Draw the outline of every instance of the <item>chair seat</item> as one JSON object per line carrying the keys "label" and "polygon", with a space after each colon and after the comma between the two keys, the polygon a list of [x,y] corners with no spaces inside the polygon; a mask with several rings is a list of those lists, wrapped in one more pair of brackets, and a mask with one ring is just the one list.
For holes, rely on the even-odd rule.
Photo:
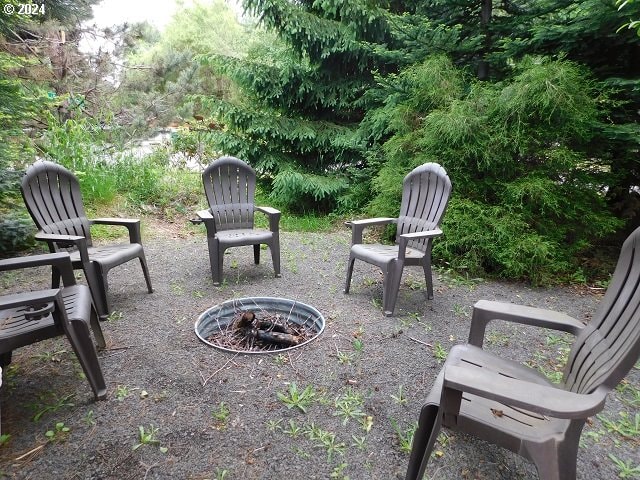
{"label": "chair seat", "polygon": [[236,246],[258,244],[265,243],[271,240],[273,236],[273,232],[259,229],[232,229],[230,230],[224,230],[216,233],[216,237],[221,244],[227,246]]}
{"label": "chair seat", "polygon": [[[96,262],[103,266],[103,270],[107,271],[112,268],[128,261],[139,257],[143,251],[142,245],[138,243],[127,243],[125,244],[113,244],[101,246],[93,246],[88,248],[88,253],[91,260]],[[75,268],[81,268],[82,266],[79,251],[70,252],[72,262]]]}
{"label": "chair seat", "polygon": [[[496,437],[496,443],[516,451],[518,446],[524,441],[539,443],[564,435],[570,420],[549,417],[520,408],[513,408],[505,404],[465,392],[455,425],[450,425],[445,421],[446,426],[464,431],[499,430],[503,434]],[[445,369],[450,365],[463,366],[470,368],[486,369],[513,378],[533,383],[556,387],[562,387],[552,383],[543,375],[535,370],[513,361],[498,357],[478,347],[466,344],[453,346],[443,368],[438,376],[426,404],[439,405]]]}
{"label": "chair seat", "polygon": [[[378,266],[384,266],[398,258],[398,245],[368,244],[356,244],[351,247],[351,254],[356,258]],[[412,261],[410,260],[419,261],[426,255],[422,251],[407,247],[405,256],[406,260]]]}

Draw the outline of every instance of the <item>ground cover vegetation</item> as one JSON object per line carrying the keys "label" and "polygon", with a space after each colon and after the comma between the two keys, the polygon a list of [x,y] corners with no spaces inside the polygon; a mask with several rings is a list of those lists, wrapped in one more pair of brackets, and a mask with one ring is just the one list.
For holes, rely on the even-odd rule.
{"label": "ground cover vegetation", "polygon": [[[599,255],[614,252],[625,235],[640,223],[638,110],[640,106],[637,23],[639,2],[546,0],[542,2],[432,1],[244,0],[246,14],[239,22],[223,1],[197,4],[177,15],[163,33],[143,23],[101,33],[117,45],[115,52],[81,52],[79,18],[89,18],[88,10],[73,10],[64,2],[46,18],[33,18],[29,23],[9,24],[16,18],[3,18],[2,93],[4,100],[0,177],[3,225],[0,249],[4,253],[25,246],[30,226],[22,209],[15,180],[36,155],[63,163],[80,175],[89,209],[108,206],[185,219],[202,200],[197,171],[183,168],[185,164],[200,166],[223,152],[245,159],[260,172],[262,197],[296,219],[291,228],[316,228],[344,215],[397,215],[402,176],[426,160],[441,163],[452,178],[454,193],[443,225],[446,235],[433,247],[436,260],[471,277],[490,275],[542,283],[561,281],[583,282],[601,277],[612,268]],[[169,124],[176,127],[171,145],[142,159],[126,153],[114,162],[113,151],[126,150],[131,141]],[[63,42],[51,43],[52,36],[41,32],[64,32]]]}

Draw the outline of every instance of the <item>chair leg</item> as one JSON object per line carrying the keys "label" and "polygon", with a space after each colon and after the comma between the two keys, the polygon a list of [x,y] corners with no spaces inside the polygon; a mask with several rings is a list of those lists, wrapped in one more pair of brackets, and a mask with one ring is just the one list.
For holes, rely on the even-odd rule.
{"label": "chair leg", "polygon": [[144,252],[142,252],[139,257],[139,258],[145,279],[148,290],[148,293],[153,293],[153,289],[149,272]]}
{"label": "chair leg", "polygon": [[565,437],[563,441],[559,443],[551,441],[542,445],[538,444],[528,445],[527,450],[532,460],[536,466],[540,480],[575,480],[577,469],[577,458],[579,446],[580,435],[585,422],[575,419],[565,433]]}
{"label": "chair leg", "polygon": [[403,262],[396,261],[387,267],[387,272],[385,272],[383,287],[383,311],[385,316],[391,316],[394,312],[403,271]]}
{"label": "chair leg", "polygon": [[271,243],[269,246],[272,258],[275,275],[277,278],[281,277],[280,254],[280,244],[278,235],[274,235]]}
{"label": "chair leg", "polygon": [[424,405],[421,411],[418,426],[414,434],[408,467],[405,480],[422,480],[425,471],[441,427],[441,415],[437,405]]}
{"label": "chair leg", "polygon": [[0,368],[4,368],[3,369],[9,365],[11,365],[10,364],[12,360],[12,351],[8,351],[10,352],[5,352],[1,354],[0,355]]}
{"label": "chair leg", "polygon": [[423,264],[422,262],[424,273],[426,286],[427,288],[427,299],[431,300],[434,297],[433,290],[432,269],[431,264],[431,249],[429,244],[428,249],[423,259]]}
{"label": "chair leg", "polygon": [[350,255],[347,266],[346,279],[345,284],[344,293],[347,294],[349,293],[353,270],[354,266],[355,258],[351,255]]}
{"label": "chair leg", "polygon": [[219,243],[217,239],[212,237],[208,237],[208,244],[210,263],[212,278],[214,286],[219,286],[221,282],[222,278],[222,264],[223,258],[219,251]]}
{"label": "chair leg", "polygon": [[254,245],[253,246],[254,260],[254,264],[259,264],[260,260],[260,244],[256,244]]}
{"label": "chair leg", "polygon": [[99,321],[99,319],[94,307],[92,306],[91,310],[90,319],[90,323],[94,336],[97,347],[101,350],[106,348],[106,344],[105,340]]}
{"label": "chair leg", "polygon": [[102,320],[106,319],[109,314],[108,304],[106,298],[106,293],[103,286],[100,273],[98,272],[94,262],[90,262],[89,265],[84,265],[84,271],[87,283],[90,289],[98,315]]}
{"label": "chair leg", "polygon": [[69,319],[69,328],[67,335],[94,393],[97,400],[106,399],[107,391],[105,381],[98,359],[96,350],[89,334],[89,329],[86,321],[82,319]]}

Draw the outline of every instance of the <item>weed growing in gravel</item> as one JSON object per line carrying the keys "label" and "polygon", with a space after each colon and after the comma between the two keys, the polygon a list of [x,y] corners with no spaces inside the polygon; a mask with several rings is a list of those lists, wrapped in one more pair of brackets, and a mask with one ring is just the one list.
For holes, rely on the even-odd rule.
{"label": "weed growing in gravel", "polygon": [[69,435],[70,429],[69,427],[65,426],[64,422],[57,422],[54,426],[54,428],[46,431],[45,436],[49,442],[57,442],[64,441],[67,437]]}
{"label": "weed growing in gravel", "polygon": [[292,450],[295,454],[304,459],[309,459],[311,456],[312,455],[308,452],[299,447],[295,446],[291,448],[293,449]]}
{"label": "weed growing in gravel", "polygon": [[216,474],[216,480],[225,480],[229,472],[225,469],[216,468],[215,476]]}
{"label": "weed growing in gravel", "polygon": [[[150,424],[148,431],[142,426],[138,426],[138,439],[139,443],[135,444],[132,449],[135,451],[143,445],[147,445],[151,446],[160,445],[160,441],[156,438],[159,431],[159,429]],[[160,446],[159,448],[162,453],[166,453],[168,449],[165,447]]]}
{"label": "weed growing in gravel", "polygon": [[107,321],[112,322],[119,320],[121,320],[124,316],[125,315],[121,312],[117,311],[114,310],[107,318]]}
{"label": "weed growing in gravel", "polygon": [[224,402],[220,402],[217,408],[211,410],[211,414],[213,418],[217,423],[217,426],[222,429],[226,428],[226,424],[230,414],[230,411],[228,407]]}
{"label": "weed growing in gravel", "polygon": [[487,344],[489,345],[505,347],[509,345],[510,335],[500,332],[493,331],[487,334],[486,339]]}
{"label": "weed growing in gravel", "polygon": [[274,357],[274,361],[278,366],[282,366],[288,363],[288,357],[285,355],[281,353]]}
{"label": "weed growing in gravel", "polygon": [[89,426],[93,426],[97,423],[94,417],[94,412],[93,410],[89,410],[85,415],[83,418],[83,422],[87,425]]}
{"label": "weed growing in gravel", "polygon": [[267,429],[271,432],[275,432],[278,430],[282,430],[282,427],[279,425],[282,423],[282,419],[277,419],[279,420],[268,420],[266,424],[267,425]]}
{"label": "weed growing in gravel", "polygon": [[402,405],[406,405],[407,401],[407,399],[403,391],[403,387],[401,384],[398,388],[398,394],[396,395],[392,394],[391,397],[397,404]]}
{"label": "weed growing in gravel", "polygon": [[640,407],[640,389],[631,384],[626,380],[624,380],[615,388],[619,395],[618,396],[624,403],[632,407],[636,408]]}
{"label": "weed growing in gravel", "polygon": [[67,354],[69,352],[65,349],[54,352],[45,352],[41,354],[34,355],[32,358],[45,362],[61,362],[62,356]]}
{"label": "weed growing in gravel", "polygon": [[640,436],[640,413],[636,413],[632,419],[627,412],[619,412],[620,420],[616,421],[609,419],[602,414],[598,414],[597,417],[602,423],[609,433],[615,433],[628,440],[632,440]]}
{"label": "weed growing in gravel", "polygon": [[432,348],[433,354],[437,361],[440,363],[446,359],[447,355],[447,351],[442,345],[440,342],[435,342]]}
{"label": "weed growing in gravel", "polygon": [[346,425],[350,419],[358,418],[366,415],[362,409],[364,404],[363,398],[361,394],[348,387],[345,392],[336,398],[334,404],[336,410],[333,414],[343,418],[342,424]]}
{"label": "weed growing in gravel", "polygon": [[313,401],[316,395],[314,387],[310,385],[305,388],[304,390],[300,391],[295,383],[290,383],[287,392],[277,392],[278,399],[282,401],[289,409],[296,407],[304,413],[307,413],[307,408]]}
{"label": "weed growing in gravel", "polygon": [[608,455],[618,469],[618,478],[640,478],[640,465],[633,465],[632,460],[624,461],[609,453]]}
{"label": "weed growing in gravel", "polygon": [[417,428],[417,423],[409,426],[404,429],[403,430],[395,419],[391,419],[390,421],[396,435],[398,442],[399,447],[401,452],[406,453],[410,453],[414,434]]}
{"label": "weed growing in gravel", "polygon": [[118,401],[122,401],[127,397],[129,396],[132,391],[128,386],[124,385],[117,385],[115,394],[116,398]]}
{"label": "weed growing in gravel", "polygon": [[344,470],[348,467],[348,463],[340,463],[342,464],[336,466],[331,473],[330,476],[331,479],[349,480],[349,477],[343,474]]}
{"label": "weed growing in gravel", "polygon": [[352,345],[354,349],[358,354],[362,354],[364,349],[364,344],[361,338],[356,338],[352,341]]}
{"label": "weed growing in gravel", "polygon": [[3,434],[1,435],[0,436],[0,447],[4,446],[5,445],[8,443],[11,437],[11,435],[9,434]]}
{"label": "weed growing in gravel", "polygon": [[366,436],[360,436],[352,435],[352,439],[355,442],[351,445],[362,451],[366,451]]}
{"label": "weed growing in gravel", "polygon": [[453,307],[452,312],[457,316],[464,317],[468,317],[469,315],[465,307],[457,303],[453,305]]}
{"label": "weed growing in gravel", "polygon": [[368,415],[361,418],[360,421],[361,426],[365,432],[369,433],[371,429],[373,426],[373,416]]}
{"label": "weed growing in gravel", "polygon": [[59,398],[54,394],[48,393],[50,394],[44,394],[40,396],[40,400],[45,400],[48,395],[51,395],[53,402],[48,404],[41,404],[43,403],[29,405],[31,408],[36,411],[36,412],[33,418],[33,422],[38,422],[45,413],[54,412],[66,407],[73,407],[76,405],[70,402],[71,399],[74,398],[75,394],[71,394],[61,398]]}
{"label": "weed growing in gravel", "polygon": [[340,364],[347,365],[351,365],[351,364],[354,359],[354,355],[339,351],[336,346],[337,356],[338,360]]}
{"label": "weed growing in gravel", "polygon": [[303,432],[303,428],[297,424],[294,420],[290,419],[289,422],[289,426],[286,428],[282,428],[283,434],[284,433],[288,435],[292,438],[296,438],[302,434]]}

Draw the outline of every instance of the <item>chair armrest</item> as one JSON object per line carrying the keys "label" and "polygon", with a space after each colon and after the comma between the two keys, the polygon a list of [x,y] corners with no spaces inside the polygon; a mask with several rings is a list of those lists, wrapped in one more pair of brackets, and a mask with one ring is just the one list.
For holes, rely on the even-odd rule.
{"label": "chair armrest", "polygon": [[97,224],[119,226],[123,226],[127,228],[129,235],[130,243],[141,243],[141,236],[140,221],[139,219],[117,218],[97,218],[89,220],[91,224]]}
{"label": "chair armrest", "polygon": [[352,229],[352,245],[362,243],[362,234],[365,228],[370,226],[381,225],[389,224],[397,222],[397,218],[383,217],[379,217],[375,218],[367,219],[348,221],[344,224]]}
{"label": "chair armrest", "polygon": [[436,227],[435,229],[409,233],[399,235],[398,238],[399,251],[398,252],[398,259],[403,260],[405,259],[407,243],[411,240],[419,240],[425,238],[433,238],[442,235],[442,230]]}
{"label": "chair armrest", "polygon": [[[54,302],[58,296],[60,289],[47,289],[49,290],[44,290],[4,295],[0,296],[0,310],[9,309],[51,302]],[[62,297],[59,298],[62,302]]]}
{"label": "chair armrest", "polygon": [[267,215],[269,219],[269,227],[270,231],[274,232],[274,233],[279,231],[279,223],[281,216],[281,212],[273,207],[256,206],[255,209]]}
{"label": "chair armrest", "polygon": [[65,286],[75,285],[76,282],[73,273],[73,269],[69,254],[65,252],[54,253],[28,256],[0,260],[0,271],[14,270],[19,269],[36,267],[49,265],[57,269],[61,276]]}
{"label": "chair armrest", "polygon": [[532,307],[493,301],[481,300],[474,304],[468,343],[482,348],[486,327],[491,320],[501,320],[566,332],[576,335],[586,326],[581,322],[570,316],[560,312]]}
{"label": "chair armrest", "polygon": [[54,244],[58,243],[68,247],[73,246],[77,247],[83,264],[90,263],[87,247],[86,237],[82,236],[53,234],[44,233],[40,231],[35,235],[35,239],[41,241],[46,241],[48,244],[51,251],[55,252]]}
{"label": "chair armrest", "polygon": [[202,223],[204,223],[207,230],[207,236],[212,237],[216,235],[217,229],[215,223],[215,219],[209,209],[201,210],[196,213]]}
{"label": "chair armrest", "polygon": [[590,394],[579,394],[551,386],[524,381],[508,377],[483,369],[450,365],[445,367],[443,387],[476,395],[514,407],[522,408],[545,415],[558,418],[573,419],[584,419],[601,411],[605,404],[607,393],[606,388],[600,388]]}

